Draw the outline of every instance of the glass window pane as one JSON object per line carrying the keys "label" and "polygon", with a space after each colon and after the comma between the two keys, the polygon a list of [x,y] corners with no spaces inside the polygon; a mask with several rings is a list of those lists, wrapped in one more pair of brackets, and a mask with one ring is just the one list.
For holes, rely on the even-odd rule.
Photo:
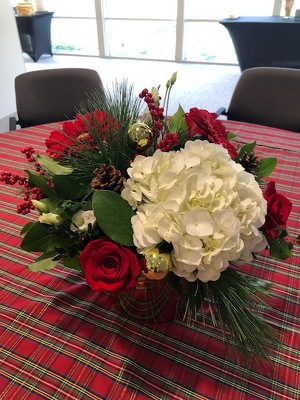
{"label": "glass window pane", "polygon": [[45,3],[49,11],[54,11],[54,17],[95,17],[95,0],[83,0],[85,1],[79,0],[46,0]]}
{"label": "glass window pane", "polygon": [[272,15],[274,3],[274,0],[253,0],[249,1],[237,0],[208,0],[204,1],[194,0],[184,0],[185,8],[185,19],[191,19],[195,18],[200,19],[213,19],[217,20],[222,19],[230,15],[242,16],[243,15],[253,16],[264,15]]}
{"label": "glass window pane", "polygon": [[158,59],[170,60],[174,60],[175,56],[176,25],[174,22],[136,21],[119,21],[107,20],[105,26],[107,45],[107,55],[109,56]]}
{"label": "glass window pane", "polygon": [[234,13],[238,16],[272,16],[273,12],[274,4],[274,0],[251,0],[250,2],[234,0],[235,4],[236,13]]}
{"label": "glass window pane", "polygon": [[99,55],[98,46],[98,41],[96,24],[96,20],[86,19],[66,19],[60,18],[58,19],[53,19],[52,22],[51,30],[52,48],[54,53],[66,53],[90,55]]}
{"label": "glass window pane", "polygon": [[234,48],[229,34],[225,31],[223,26],[218,23],[212,22],[189,22],[185,24],[184,43],[184,54],[183,59],[186,61],[210,62],[223,63],[237,63],[237,60]]}
{"label": "glass window pane", "polygon": [[177,0],[130,0],[126,1],[122,0],[104,0],[103,3],[104,9],[104,13],[106,18],[134,18],[157,19],[176,19],[177,11]]}

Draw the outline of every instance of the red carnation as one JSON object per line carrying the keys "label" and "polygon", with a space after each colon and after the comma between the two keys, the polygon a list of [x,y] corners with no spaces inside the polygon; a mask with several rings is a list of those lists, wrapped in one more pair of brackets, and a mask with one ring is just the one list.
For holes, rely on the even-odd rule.
{"label": "red carnation", "polygon": [[100,135],[102,140],[107,140],[107,133],[116,131],[119,126],[112,116],[108,116],[105,111],[96,110],[96,111],[82,115],[76,115],[76,119],[71,121],[65,121],[62,125],[62,130],[55,130],[50,133],[49,137],[46,141],[47,151],[48,155],[54,159],[61,159],[64,154],[69,154],[77,152],[81,149],[84,149],[88,142],[93,148],[95,145],[93,138],[90,132]]}
{"label": "red carnation", "polygon": [[197,108],[192,108],[189,112],[185,114],[185,120],[189,131],[189,135],[193,137],[197,135],[203,136],[205,138],[210,142],[222,145],[228,152],[231,158],[235,158],[238,154],[234,146],[229,142],[227,138],[228,134],[221,120],[217,120],[217,113],[211,113],[206,110],[201,110]]}
{"label": "red carnation", "polygon": [[97,110],[91,113],[87,113],[82,116],[82,118],[86,125],[89,129],[90,130],[94,132],[99,132],[101,135],[102,140],[106,140],[106,134],[109,132],[114,132],[119,128],[119,124],[115,121],[113,117],[108,115],[105,111]]}

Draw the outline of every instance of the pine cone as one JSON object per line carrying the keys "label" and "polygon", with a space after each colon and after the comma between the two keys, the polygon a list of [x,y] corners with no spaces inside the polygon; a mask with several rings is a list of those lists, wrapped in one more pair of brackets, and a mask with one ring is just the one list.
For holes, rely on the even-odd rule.
{"label": "pine cone", "polygon": [[242,156],[239,161],[241,165],[245,168],[246,171],[255,175],[259,170],[258,161],[258,157],[254,156],[253,152],[252,154],[251,152],[249,155],[245,152]]}
{"label": "pine cone", "polygon": [[111,165],[101,164],[100,168],[95,169],[93,172],[95,176],[92,180],[91,184],[93,191],[104,190],[108,190],[113,191],[120,194],[122,190],[125,179],[122,175],[121,172]]}

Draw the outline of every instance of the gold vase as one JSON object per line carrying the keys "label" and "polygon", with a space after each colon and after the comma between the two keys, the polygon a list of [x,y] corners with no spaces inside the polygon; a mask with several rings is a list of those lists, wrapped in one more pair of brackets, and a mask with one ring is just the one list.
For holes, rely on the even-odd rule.
{"label": "gold vase", "polygon": [[142,277],[135,288],[120,292],[117,293],[117,299],[118,303],[122,309],[129,317],[134,319],[152,322],[159,322],[170,321],[179,318],[183,313],[183,305],[179,297],[177,292],[173,287],[166,279],[152,280]]}

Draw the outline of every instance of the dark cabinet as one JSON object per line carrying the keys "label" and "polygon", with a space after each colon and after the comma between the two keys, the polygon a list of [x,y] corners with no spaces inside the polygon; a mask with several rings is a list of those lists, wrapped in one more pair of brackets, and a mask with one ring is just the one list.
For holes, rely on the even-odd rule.
{"label": "dark cabinet", "polygon": [[228,31],[232,40],[240,67],[242,71],[249,68],[262,66],[295,68],[300,69],[300,50],[299,46],[300,28],[300,19],[294,18],[286,18],[278,16],[270,17],[241,17],[234,19],[226,19],[219,21]]}
{"label": "dark cabinet", "polygon": [[54,12],[38,12],[33,15],[27,16],[22,16],[16,15],[16,21],[20,39],[22,50],[23,52],[28,54],[35,62],[44,54],[48,54],[52,56],[51,33],[51,23]]}

